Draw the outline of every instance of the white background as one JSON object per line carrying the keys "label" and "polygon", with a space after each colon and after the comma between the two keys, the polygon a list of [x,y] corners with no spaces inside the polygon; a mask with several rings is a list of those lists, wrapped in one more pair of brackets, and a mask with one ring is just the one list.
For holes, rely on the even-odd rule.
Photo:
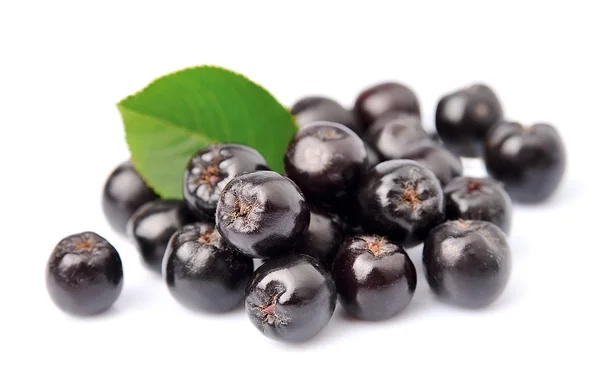
{"label": "white background", "polygon": [[[77,391],[176,390],[341,390],[542,390],[549,386],[576,391],[598,391],[598,298],[598,155],[600,64],[597,56],[600,28],[591,1],[414,2],[316,2],[260,1],[160,2],[68,2],[55,1],[5,1],[0,7],[0,145],[2,218],[0,308],[0,391],[43,390]],[[428,123],[440,94],[477,80],[495,87],[510,118],[525,122],[544,121],[554,123],[563,134],[569,155],[568,172],[557,195],[543,206],[516,207],[511,242],[514,255],[514,275],[504,296],[492,308],[477,312],[461,311],[436,303],[421,278],[413,302],[404,314],[389,321],[372,324],[349,321],[339,308],[328,327],[309,344],[291,346],[268,340],[255,330],[242,310],[223,316],[197,315],[180,307],[169,295],[162,281],[143,268],[132,246],[109,229],[100,209],[101,188],[108,172],[128,156],[116,102],[165,73],[200,64],[216,64],[238,71],[266,87],[286,106],[304,94],[327,94],[349,106],[362,87],[389,78],[407,83],[417,91]],[[44,267],[50,251],[60,238],[82,230],[94,230],[110,239],[121,253],[125,271],[125,289],[113,309],[104,316],[82,320],[69,317],[53,306],[44,288]],[[421,271],[419,248],[409,252]]]}

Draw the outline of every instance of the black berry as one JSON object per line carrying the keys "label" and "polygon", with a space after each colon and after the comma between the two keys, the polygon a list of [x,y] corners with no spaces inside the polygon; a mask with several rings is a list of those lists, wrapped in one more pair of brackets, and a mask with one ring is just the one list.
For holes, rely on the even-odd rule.
{"label": "black berry", "polygon": [[258,170],[269,170],[267,163],[262,155],[253,148],[237,144],[216,144],[205,148],[199,151],[190,159],[184,172],[184,180],[183,193],[184,199],[191,211],[200,218],[214,219],[215,210],[221,191],[230,180],[237,175]]}
{"label": "black berry", "polygon": [[310,255],[320,262],[326,269],[330,271],[335,257],[339,247],[344,239],[344,231],[338,219],[324,209],[316,206],[311,206],[310,211],[310,223],[307,231],[294,249],[295,252]]}
{"label": "black berry", "polygon": [[62,310],[68,313],[80,316],[92,315],[105,311],[116,301],[122,291],[123,283],[123,272],[121,259],[116,249],[104,238],[93,232],[83,232],[66,237],[59,242],[53,250],[47,264],[46,273],[46,287],[53,302]]}
{"label": "black berry", "polygon": [[555,192],[562,180],[566,169],[566,151],[562,140],[558,132],[553,126],[543,123],[534,124],[529,127],[525,127],[517,122],[500,122],[491,132],[486,143],[485,162],[489,174],[504,184],[506,190],[515,201],[530,203],[538,203],[546,200]]}
{"label": "black berry", "polygon": [[455,155],[442,145],[432,140],[422,140],[408,144],[399,157],[401,159],[413,160],[423,165],[432,171],[440,181],[443,186],[448,183],[454,178],[463,174],[463,167],[460,158]]}
{"label": "black berry", "polygon": [[300,128],[314,121],[327,121],[341,124],[349,128],[358,134],[362,133],[362,129],[359,124],[353,112],[347,109],[337,102],[329,98],[321,96],[308,96],[297,101],[289,111],[295,117],[296,125]]}
{"label": "black berry", "polygon": [[261,258],[270,257],[291,249],[307,230],[310,219],[310,210],[300,189],[288,178],[271,171],[258,171],[237,176],[226,185],[221,194],[216,211],[216,222],[217,228],[226,241],[243,254],[255,258]]}
{"label": "black berry", "polygon": [[194,222],[195,219],[183,201],[177,200],[156,200],[147,203],[138,209],[131,219],[128,226],[128,233],[140,253],[142,260],[146,266],[155,271],[161,272],[162,261],[164,253],[170,238],[175,232],[187,224]]}
{"label": "black berry", "polygon": [[469,308],[481,308],[490,305],[503,293],[508,283],[511,272],[511,254],[506,236],[502,230],[490,222],[476,221],[448,221],[433,229],[425,242],[423,252],[423,262],[428,283],[435,295],[442,300],[457,306]]}
{"label": "black berry", "polygon": [[483,148],[486,137],[492,126],[503,118],[503,109],[498,98],[490,87],[480,84],[475,84],[468,87],[462,88],[443,96],[439,101],[436,108],[435,121],[438,134],[445,144],[456,154],[467,157],[475,157],[483,155]]}
{"label": "black berry", "polygon": [[174,234],[170,240],[163,259],[163,274],[170,292],[177,301],[188,308],[213,312],[225,312],[233,309],[243,302],[245,289],[253,271],[253,260],[237,252],[227,245],[213,225],[208,223],[196,223],[185,226]]}
{"label": "black berry", "polygon": [[139,207],[148,202],[158,198],[155,192],[149,187],[136,170],[131,161],[125,161],[112,171],[106,180],[104,185],[102,199],[102,208],[107,221],[114,230],[122,234],[126,234],[127,222]]}
{"label": "black berry", "polygon": [[335,309],[337,297],[335,286],[330,274],[323,269],[315,259],[307,255],[295,254],[291,253],[268,260],[256,270],[246,290],[245,306],[248,316],[257,329],[266,336],[276,340],[297,342],[311,339],[324,329],[330,320]]}
{"label": "black berry", "polygon": [[510,233],[512,210],[512,203],[511,198],[500,183],[490,178],[458,177],[451,181],[444,189],[446,208],[445,207],[446,219],[451,220],[475,220],[491,222],[503,230],[506,234]]}
{"label": "black berry", "polygon": [[290,143],[284,157],[284,166],[286,175],[295,182],[309,199],[330,199],[355,189],[366,169],[367,161],[367,154],[364,143],[352,130],[339,124],[328,122],[313,122],[302,128],[298,132]]}
{"label": "black berry", "polygon": [[355,317],[364,320],[375,321],[387,319],[399,313],[409,305],[415,292],[417,281],[416,269],[410,258],[401,247],[380,236],[364,235],[350,238],[344,243],[334,263],[333,275],[340,301],[345,310]]}
{"label": "black berry", "polygon": [[367,231],[385,236],[405,247],[409,247],[419,244],[424,240],[431,229],[443,221],[444,217],[444,204],[442,186],[433,172],[417,162],[409,160],[391,160],[380,163],[369,171],[359,192],[358,199],[363,217],[363,225]]}
{"label": "black berry", "polygon": [[394,115],[392,120],[378,122],[373,125],[369,130],[367,137],[368,141],[379,154],[383,160],[399,159],[406,150],[408,146],[414,142],[424,140],[430,140],[430,137],[424,129],[419,118],[412,115],[401,114],[399,115]]}
{"label": "black berry", "polygon": [[400,112],[420,116],[420,106],[419,101],[415,93],[408,87],[402,84],[393,82],[387,82],[374,85],[361,92],[355,101],[354,110],[365,128],[370,126],[376,120],[380,117],[390,112]]}

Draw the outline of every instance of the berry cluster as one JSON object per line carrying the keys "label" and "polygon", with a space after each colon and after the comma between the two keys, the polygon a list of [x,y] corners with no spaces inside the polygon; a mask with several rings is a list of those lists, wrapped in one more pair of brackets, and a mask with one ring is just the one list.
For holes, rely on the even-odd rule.
{"label": "berry cluster", "polygon": [[[511,274],[511,253],[507,239],[511,226],[512,200],[529,203],[546,201],[559,185],[565,170],[565,150],[557,131],[546,123],[527,127],[504,119],[503,108],[492,89],[477,84],[442,96],[437,105],[435,135],[422,128],[420,104],[414,91],[399,83],[382,83],[360,93],[351,111],[327,97],[307,97],[290,108],[300,128],[283,156],[285,176],[270,170],[263,156],[251,147],[234,144],[219,144],[206,147],[191,157],[183,175],[183,200],[162,200],[147,186],[130,162],[123,163],[109,175],[104,187],[103,210],[111,227],[131,238],[147,267],[161,274],[172,296],[186,308],[223,313],[244,304],[250,321],[267,337],[287,341],[304,341],[317,335],[329,322],[338,302],[351,315],[361,320],[385,320],[399,313],[411,303],[417,283],[416,267],[405,250],[423,243],[423,267],[429,288],[440,300],[459,307],[480,308],[490,305],[503,293]],[[64,311],[80,315],[96,314],[109,308],[119,296],[124,282],[120,255],[106,239],[90,231],[65,237],[53,250],[47,266],[47,289],[53,301]],[[460,157],[482,157],[491,177],[479,178],[464,176]]]}

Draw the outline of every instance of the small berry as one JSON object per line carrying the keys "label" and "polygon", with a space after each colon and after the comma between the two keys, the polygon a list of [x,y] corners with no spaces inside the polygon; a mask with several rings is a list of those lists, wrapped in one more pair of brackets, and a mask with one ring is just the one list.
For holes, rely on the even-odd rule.
{"label": "small berry", "polygon": [[441,184],[433,172],[417,162],[408,160],[391,160],[380,163],[369,171],[362,185],[358,195],[358,199],[363,218],[363,224],[366,230],[386,237],[404,247],[411,247],[420,243],[424,240],[431,229],[443,221],[444,217],[444,202]]}
{"label": "small berry", "polygon": [[213,220],[220,193],[228,182],[237,175],[258,170],[269,170],[267,163],[262,155],[253,148],[237,144],[214,144],[199,151],[190,159],[184,172],[183,197],[190,210],[199,218],[206,220]]}
{"label": "small berry", "polygon": [[241,253],[253,258],[271,257],[289,250],[301,239],[308,227],[310,219],[310,210],[300,189],[288,178],[272,171],[258,171],[240,175],[231,180],[221,193],[216,212],[216,226],[223,238]]}
{"label": "small berry", "polygon": [[53,250],[47,264],[46,273],[46,287],[53,302],[62,310],[70,314],[82,316],[98,314],[108,309],[117,299],[122,291],[123,283],[123,272],[121,259],[116,249],[104,238],[93,232],[84,232],[68,236],[61,240]]}
{"label": "small berry", "polygon": [[364,143],[353,131],[342,125],[329,122],[313,122],[300,129],[289,145],[284,157],[284,166],[286,175],[298,185],[307,198],[314,200],[325,199],[330,199],[344,193],[348,193],[355,189],[366,169],[367,161],[367,154]]}
{"label": "small berry", "polygon": [[150,201],[157,199],[158,195],[149,187],[136,170],[131,161],[125,161],[112,171],[106,180],[104,185],[102,199],[102,208],[107,221],[114,230],[122,234],[126,234],[127,223],[136,210],[144,204]]}
{"label": "small berry", "polygon": [[268,260],[256,270],[246,290],[245,306],[248,316],[257,329],[266,336],[275,340],[297,342],[309,340],[322,331],[329,322],[335,309],[337,298],[335,286],[332,278],[315,259],[307,255],[291,253]]}
{"label": "small berry", "polygon": [[399,114],[395,114],[386,121],[376,122],[369,130],[367,137],[368,141],[378,153],[383,160],[399,159],[407,149],[408,146],[415,142],[423,140],[430,140],[430,137],[424,129],[419,118],[413,115]]}
{"label": "small berry", "polygon": [[383,237],[377,236],[364,235],[350,238],[344,243],[334,263],[333,276],[341,304],[348,313],[359,319],[374,321],[387,319],[399,313],[409,305],[415,292],[417,281],[416,269],[410,258],[402,248]]}
{"label": "small berry", "polygon": [[483,148],[486,137],[492,126],[503,118],[503,109],[499,100],[491,88],[482,84],[475,84],[452,92],[443,96],[437,104],[435,119],[437,131],[440,137],[448,148],[458,155],[468,157],[477,157],[483,155]]}
{"label": "small berry", "polygon": [[156,200],[147,203],[138,209],[131,219],[128,226],[128,233],[141,255],[141,259],[146,266],[157,272],[161,272],[163,256],[170,238],[175,232],[187,224],[194,222],[195,219],[182,200]]}
{"label": "small berry", "polygon": [[420,118],[420,105],[416,94],[409,88],[403,84],[392,82],[386,82],[380,84],[374,85],[366,89],[357,97],[354,107],[355,112],[365,127],[369,127],[373,122],[382,116],[390,112],[400,112],[414,115]]}
{"label": "small berry", "polygon": [[399,155],[399,159],[413,160],[421,164],[431,170],[437,176],[443,187],[454,178],[463,174],[463,167],[460,158],[455,155],[442,145],[428,139],[425,139],[408,144],[403,152]]}
{"label": "small berry", "polygon": [[308,96],[297,101],[289,111],[295,117],[296,125],[300,128],[312,122],[319,121],[327,121],[341,124],[349,128],[358,134],[362,134],[362,130],[353,112],[345,108],[337,102],[329,98],[320,96]]}
{"label": "small berry", "polygon": [[490,133],[486,144],[485,159],[486,166],[490,175],[504,184],[506,190],[515,201],[527,203],[538,203],[546,200],[555,192],[562,180],[566,169],[566,150],[560,135],[554,127],[548,124],[540,123],[527,127],[515,122],[500,122]]}
{"label": "small berry", "polygon": [[476,221],[448,221],[433,229],[425,242],[423,252],[423,263],[427,280],[434,294],[443,301],[460,307],[471,308],[483,308],[494,302],[504,291],[510,278],[512,261],[510,250],[506,236],[502,230],[490,222]]}
{"label": "small berry", "polygon": [[344,234],[343,229],[337,219],[321,207],[311,206],[310,211],[310,223],[306,233],[294,248],[294,252],[309,255],[313,257],[318,261],[329,271],[331,270],[334,258],[344,238]]}
{"label": "small berry", "polygon": [[444,190],[446,206],[445,211],[447,220],[475,220],[491,222],[508,234],[510,230],[512,211],[512,203],[510,197],[503,187],[500,183],[490,178],[457,177],[445,186]]}
{"label": "small berry", "polygon": [[213,225],[208,223],[196,223],[185,226],[174,234],[168,244],[163,260],[163,274],[170,292],[177,301],[188,308],[213,312],[225,312],[233,309],[242,303],[246,286],[253,271],[253,260],[237,252],[227,245]]}

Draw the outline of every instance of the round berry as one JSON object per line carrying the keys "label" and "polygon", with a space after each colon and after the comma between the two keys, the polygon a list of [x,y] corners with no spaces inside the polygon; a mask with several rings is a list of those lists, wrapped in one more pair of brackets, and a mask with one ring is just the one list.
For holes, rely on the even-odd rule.
{"label": "round berry", "polygon": [[128,233],[140,253],[142,260],[147,267],[157,272],[161,272],[162,262],[163,256],[170,238],[175,232],[187,224],[192,223],[195,219],[188,209],[183,201],[177,200],[157,200],[147,203],[138,209],[131,219],[128,226]]}
{"label": "round berry", "polygon": [[73,315],[84,316],[98,314],[108,309],[117,299],[122,291],[123,283],[123,272],[121,259],[116,249],[104,238],[93,232],[84,232],[68,236],[61,240],[53,250],[47,263],[46,274],[46,287],[53,302],[62,310]]}
{"label": "round berry", "polygon": [[104,184],[102,199],[102,208],[107,221],[114,230],[122,234],[126,234],[126,229],[128,221],[138,208],[150,201],[157,199],[158,195],[149,187],[136,170],[131,161],[128,160],[122,163],[110,173]]}
{"label": "round berry", "polygon": [[506,236],[502,230],[490,222],[476,221],[448,221],[433,229],[424,244],[423,255],[423,263],[427,281],[434,294],[443,301],[460,307],[471,308],[482,308],[488,306],[497,300],[504,291],[510,278],[512,261],[510,250]]}
{"label": "round berry", "polygon": [[503,118],[503,109],[498,98],[490,87],[480,84],[476,84],[457,90],[443,96],[439,101],[436,108],[435,121],[438,134],[447,147],[456,154],[467,157],[477,157],[483,155],[483,148],[486,137],[492,126]]}
{"label": "round berry", "polygon": [[367,137],[369,142],[384,160],[399,159],[411,143],[423,140],[430,140],[430,137],[424,129],[419,118],[411,115],[402,114],[396,115],[391,120],[387,121],[378,122],[370,128]]}
{"label": "round berry", "polygon": [[416,269],[406,252],[399,246],[380,236],[363,235],[350,238],[343,244],[334,263],[333,276],[339,296],[340,302],[345,310],[354,317],[365,320],[374,321],[387,319],[399,313],[409,305],[415,292],[417,281]]}
{"label": "round berry", "polygon": [[169,242],[163,258],[163,275],[170,292],[177,301],[186,307],[196,310],[215,312],[225,312],[233,309],[242,303],[246,286],[253,272],[253,260],[237,252],[227,245],[213,225],[208,223],[197,223],[185,226],[174,234]]}
{"label": "round berry", "polygon": [[511,198],[500,183],[490,178],[458,177],[448,183],[444,189],[446,208],[445,206],[446,219],[451,220],[475,220],[491,222],[508,234],[510,230],[512,213],[512,205]]}
{"label": "round berry", "polygon": [[463,167],[460,158],[455,155],[442,145],[431,140],[421,140],[409,144],[399,156],[400,159],[414,160],[431,170],[437,177],[443,186],[448,183],[454,178],[462,175],[463,171]]}
{"label": "round berry", "polygon": [[221,193],[216,212],[216,225],[223,238],[240,252],[252,258],[258,258],[271,257],[291,249],[307,230],[310,219],[310,210],[300,189],[288,178],[272,171],[258,171],[240,175],[231,180]]}
{"label": "round berry", "polygon": [[321,207],[311,206],[310,211],[310,223],[307,231],[295,247],[294,251],[298,253],[310,255],[320,262],[327,270],[331,270],[334,258],[344,238],[343,228],[334,216]]}
{"label": "round berry", "polygon": [[525,127],[517,122],[500,122],[490,133],[486,144],[485,161],[488,172],[491,176],[503,183],[507,191],[515,201],[530,203],[538,203],[546,200],[555,192],[562,180],[566,169],[566,151],[562,140],[558,132],[553,126],[543,123],[534,124],[529,127]]}
{"label": "round berry", "polygon": [[291,253],[268,260],[256,270],[246,290],[245,305],[248,316],[257,329],[266,336],[275,340],[297,342],[309,340],[323,330],[330,320],[335,309],[337,298],[335,286],[330,274],[323,269],[315,259],[307,255]]}
{"label": "round berry", "polygon": [[367,231],[385,236],[402,246],[407,247],[415,246],[423,241],[431,229],[443,221],[444,217],[444,204],[442,188],[439,181],[433,172],[417,162],[408,160],[391,160],[380,163],[369,171],[358,195],[358,199],[363,217],[363,225]]}
{"label": "round berry", "polygon": [[349,128],[358,134],[362,133],[362,129],[359,125],[354,113],[347,109],[337,102],[327,97],[319,96],[309,96],[301,99],[294,104],[289,112],[295,117],[296,124],[300,128],[314,121],[327,121],[341,124]]}
{"label": "round berry", "polygon": [[399,112],[411,114],[420,117],[420,105],[416,95],[408,86],[394,82],[386,82],[371,86],[360,93],[355,102],[354,109],[355,112],[365,127],[369,126],[380,117],[390,112]]}
{"label": "round berry", "polygon": [[300,129],[289,145],[284,157],[284,166],[286,175],[295,182],[309,199],[314,199],[332,198],[355,189],[366,169],[367,161],[367,153],[364,143],[353,131],[342,125],[329,122],[313,122]]}
{"label": "round berry", "polygon": [[262,155],[251,147],[237,144],[214,144],[199,151],[190,159],[184,172],[183,197],[190,210],[200,218],[214,219],[216,207],[220,194],[227,183],[236,175],[259,170],[269,170],[267,163]]}

